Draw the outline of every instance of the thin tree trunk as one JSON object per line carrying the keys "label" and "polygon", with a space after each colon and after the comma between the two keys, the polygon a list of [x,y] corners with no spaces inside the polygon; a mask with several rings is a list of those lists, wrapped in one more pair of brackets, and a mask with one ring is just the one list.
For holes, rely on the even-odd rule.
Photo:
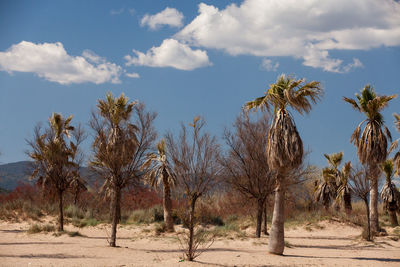
{"label": "thin tree trunk", "polygon": [[163,180],[164,190],[163,208],[164,212],[164,221],[166,225],[166,230],[169,232],[174,232],[174,227],[172,215],[172,210],[171,193],[170,186],[167,178],[164,178],[166,176],[164,175]]}
{"label": "thin tree trunk", "polygon": [[265,200],[264,205],[264,233],[265,235],[269,235],[268,231],[267,230],[267,206],[268,202],[269,201]]}
{"label": "thin tree trunk", "polygon": [[284,188],[281,182],[282,177],[278,176],[277,179],[277,185],[275,191],[274,209],[273,212],[272,224],[270,232],[269,245],[268,247],[269,253],[274,254],[282,255],[284,250],[284,192]]}
{"label": "thin tree trunk", "polygon": [[63,230],[64,232],[63,225],[63,191],[59,190],[59,220],[59,227],[58,231],[62,232]]}
{"label": "thin tree trunk", "polygon": [[191,202],[190,216],[189,221],[189,234],[188,251],[187,255],[189,261],[193,261],[194,257],[193,243],[194,235],[195,216],[195,206],[197,198],[198,197],[192,197]]}
{"label": "thin tree trunk", "polygon": [[379,176],[374,174],[377,172],[372,172],[373,176],[371,177],[371,181],[370,200],[370,220],[371,228],[375,233],[379,232],[380,228],[379,229],[378,209],[378,186],[377,177]]}
{"label": "thin tree trunk", "polygon": [[370,214],[370,210],[369,206],[368,201],[367,199],[364,199],[365,207],[366,207],[367,217],[367,241],[371,241],[371,231]]}
{"label": "thin tree trunk", "polygon": [[389,208],[388,211],[391,223],[391,226],[394,227],[398,226],[398,222],[396,213],[397,205],[393,202],[389,204]]}
{"label": "thin tree trunk", "polygon": [[263,216],[264,202],[262,199],[258,199],[257,202],[257,213],[256,230],[256,237],[259,238],[260,238],[261,235],[262,221]]}
{"label": "thin tree trunk", "polygon": [[115,187],[115,191],[113,194],[114,199],[113,204],[114,204],[113,209],[112,228],[110,243],[109,243],[111,247],[116,247],[116,240],[117,226],[119,222],[120,212],[120,206],[121,194],[121,190],[118,186],[116,189]]}

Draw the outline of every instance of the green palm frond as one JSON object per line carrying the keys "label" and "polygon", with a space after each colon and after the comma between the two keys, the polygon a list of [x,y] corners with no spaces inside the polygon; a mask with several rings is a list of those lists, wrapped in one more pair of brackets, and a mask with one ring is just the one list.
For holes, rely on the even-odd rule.
{"label": "green palm frond", "polygon": [[305,83],[304,79],[297,80],[293,77],[282,74],[277,79],[275,83],[270,85],[264,96],[256,98],[255,100],[247,102],[245,105],[245,110],[258,109],[270,111],[273,108],[275,115],[278,109],[284,109],[289,106],[297,111],[301,114],[310,112],[312,105],[319,101],[323,93],[322,88],[320,83],[316,81]]}

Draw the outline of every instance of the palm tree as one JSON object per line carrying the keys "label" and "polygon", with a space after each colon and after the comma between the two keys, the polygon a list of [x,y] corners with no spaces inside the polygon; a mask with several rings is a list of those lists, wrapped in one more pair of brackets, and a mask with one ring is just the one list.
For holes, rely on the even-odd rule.
{"label": "palm tree", "polygon": [[[361,90],[361,94],[355,94],[357,100],[345,97],[342,99],[352,105],[354,109],[362,113],[364,113],[367,118],[359,124],[353,133],[350,140],[357,148],[357,154],[361,163],[368,167],[371,180],[370,209],[371,216],[370,217],[372,230],[376,232],[379,231],[378,210],[378,180],[380,173],[379,165],[386,160],[387,154],[387,148],[388,138],[391,142],[391,135],[389,130],[384,124],[384,120],[382,114],[380,113],[388,104],[390,100],[394,99],[397,95],[385,96],[387,95],[377,96],[372,86],[367,85]],[[362,126],[366,121],[366,125],[362,131]]]}
{"label": "palm tree", "polygon": [[323,204],[325,208],[327,211],[333,198],[334,200],[336,189],[333,184],[337,182],[335,182],[332,177],[334,177],[335,173],[332,169],[328,168],[324,168],[322,171],[322,180],[318,181],[317,182],[315,188],[315,194],[316,200],[317,202],[322,201]]}
{"label": "palm tree", "polygon": [[[34,141],[27,141],[33,151],[27,155],[34,160],[34,169],[30,178],[38,177],[37,183],[43,187],[47,194],[54,194],[58,197],[59,205],[59,225],[58,230],[63,232],[63,197],[65,192],[70,186],[71,182],[78,172],[79,165],[75,161],[79,145],[82,140],[82,132],[79,130],[75,131],[74,127],[70,125],[72,115],[65,119],[58,113],[54,113],[49,119],[49,128],[43,132],[39,126],[35,127]],[[71,137],[71,131],[75,140],[67,142]]]}
{"label": "palm tree", "polygon": [[271,85],[264,95],[256,99],[245,104],[245,108],[248,110],[257,108],[270,111],[273,106],[274,118],[273,124],[268,133],[268,143],[267,147],[268,165],[277,173],[275,192],[275,199],[270,239],[269,244],[269,252],[275,254],[282,254],[284,249],[284,201],[286,178],[289,172],[301,165],[303,158],[303,144],[291,115],[286,108],[290,107],[301,114],[310,112],[313,104],[320,100],[323,91],[319,82],[315,81],[303,84],[304,79],[295,80],[295,78],[281,74],[275,83]]}
{"label": "palm tree", "polygon": [[142,169],[150,169],[146,176],[147,180],[151,187],[158,187],[161,182],[164,190],[163,201],[164,217],[164,221],[166,225],[167,231],[172,232],[174,231],[174,228],[172,214],[171,189],[176,183],[176,177],[173,172],[170,164],[167,158],[165,148],[165,141],[163,138],[157,145],[157,153],[151,153],[147,155],[147,159],[143,165]]}
{"label": "palm tree", "polygon": [[121,199],[122,189],[128,185],[130,181],[137,177],[137,171],[132,164],[135,157],[135,152],[138,147],[138,141],[137,137],[138,127],[134,124],[130,122],[135,102],[128,103],[128,98],[122,94],[116,98],[111,93],[107,93],[105,100],[99,100],[97,105],[98,113],[102,118],[98,118],[94,113],[91,123],[92,128],[96,131],[96,136],[93,144],[94,156],[90,163],[94,171],[101,175],[105,181],[102,188],[111,199],[111,211],[112,225],[111,238],[109,242],[110,246],[115,247],[116,243],[117,224],[119,223],[121,211]]}
{"label": "palm tree", "polygon": [[381,168],[384,173],[386,177],[386,182],[381,191],[380,195],[382,200],[383,200],[385,209],[388,213],[393,227],[398,226],[397,216],[396,213],[399,208],[398,204],[400,201],[400,193],[396,186],[392,181],[394,174],[393,168],[394,170],[393,160],[390,159],[385,161],[385,162],[381,164]]}
{"label": "palm tree", "polygon": [[[394,162],[396,166],[396,172],[399,176],[400,174],[400,151],[399,151],[395,154],[394,158]],[[398,131],[400,132],[400,115],[395,113],[396,114],[393,114],[395,118],[395,125]],[[391,146],[389,150],[390,153],[393,149],[397,148],[398,144],[398,143],[400,139],[399,139],[395,141],[394,141]]]}
{"label": "palm tree", "polygon": [[351,168],[351,163],[349,160],[342,168],[342,169],[340,173],[340,181],[339,186],[337,190],[337,194],[336,201],[340,203],[341,202],[343,201],[345,210],[347,214],[350,214],[352,210],[351,197],[351,193],[352,191],[349,182],[349,177],[348,173]]}

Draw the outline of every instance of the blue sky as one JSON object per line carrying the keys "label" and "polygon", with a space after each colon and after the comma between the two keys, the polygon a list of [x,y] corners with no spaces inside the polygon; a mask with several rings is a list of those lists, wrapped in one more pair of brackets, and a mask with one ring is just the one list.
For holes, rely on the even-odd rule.
{"label": "blue sky", "polygon": [[[398,94],[400,90],[398,79],[400,75],[400,3],[390,0],[358,0],[296,1],[292,0],[204,1],[1,1],[0,6],[0,162],[5,163],[28,159],[24,153],[28,148],[25,140],[31,138],[36,122],[46,122],[52,112],[60,112],[65,116],[74,114],[73,123],[81,122],[89,131],[87,124],[98,99],[103,98],[108,90],[118,95],[123,91],[130,99],[144,102],[149,109],[158,113],[156,126],[160,136],[168,130],[178,131],[180,122],[188,122],[196,115],[202,115],[207,123],[207,130],[220,138],[225,127],[230,127],[245,102],[262,95],[269,84],[274,82],[281,73],[291,74],[297,77],[320,81],[325,89],[324,99],[307,116],[294,115],[306,149],[310,150],[309,160],[311,164],[326,165],[322,154],[345,151],[345,160],[356,160],[355,149],[349,142],[352,131],[364,118],[341,100],[343,96],[351,97],[367,84],[373,85],[378,94]],[[384,112],[385,120],[394,137],[400,137],[394,128],[392,112],[400,113],[400,98],[396,98]],[[90,155],[90,137],[85,144],[86,155]]]}

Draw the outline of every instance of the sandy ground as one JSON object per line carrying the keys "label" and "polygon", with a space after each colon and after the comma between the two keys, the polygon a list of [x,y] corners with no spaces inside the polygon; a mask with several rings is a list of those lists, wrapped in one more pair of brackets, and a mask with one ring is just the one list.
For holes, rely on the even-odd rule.
{"label": "sandy ground", "polygon": [[359,237],[361,229],[338,223],[321,222],[317,228],[300,227],[296,229],[290,229],[286,231],[286,240],[291,247],[285,249],[284,256],[271,255],[267,253],[268,237],[237,239],[224,238],[216,240],[210,249],[197,258],[195,262],[178,262],[182,256],[179,242],[174,234],[156,236],[154,232],[154,226],[123,226],[118,229],[117,242],[118,248],[108,247],[106,238],[111,228],[107,225],[78,229],[70,225],[65,226],[68,231],[79,231],[84,237],[71,237],[67,235],[55,236],[51,233],[28,234],[29,223],[12,223],[0,221],[0,266],[7,266],[400,266],[400,241],[394,241],[387,237],[379,237],[372,243],[361,241]]}

